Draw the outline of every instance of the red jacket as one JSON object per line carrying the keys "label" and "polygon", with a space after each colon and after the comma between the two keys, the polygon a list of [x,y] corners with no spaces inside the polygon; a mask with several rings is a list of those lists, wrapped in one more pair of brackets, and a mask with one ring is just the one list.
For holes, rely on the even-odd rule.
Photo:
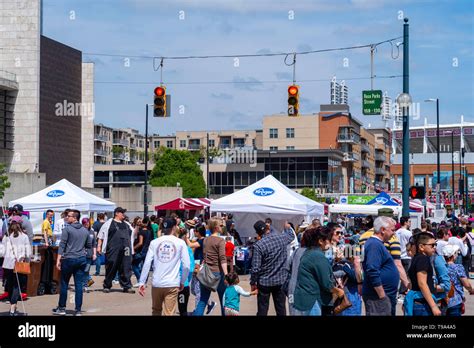
{"label": "red jacket", "polygon": [[233,243],[229,241],[227,241],[225,245],[225,253],[226,257],[233,257],[234,253],[234,248],[235,248]]}

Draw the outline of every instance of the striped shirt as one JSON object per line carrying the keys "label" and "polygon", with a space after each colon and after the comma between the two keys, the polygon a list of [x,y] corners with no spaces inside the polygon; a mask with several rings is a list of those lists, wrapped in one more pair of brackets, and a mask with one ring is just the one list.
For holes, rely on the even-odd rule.
{"label": "striped shirt", "polygon": [[[401,248],[400,243],[396,236],[397,235],[393,235],[389,241],[384,243],[385,246],[391,255],[394,260],[398,260],[401,259]],[[360,253],[362,248],[365,243],[374,233],[374,229],[370,229],[361,235],[360,237],[358,246],[356,250],[359,254]]]}

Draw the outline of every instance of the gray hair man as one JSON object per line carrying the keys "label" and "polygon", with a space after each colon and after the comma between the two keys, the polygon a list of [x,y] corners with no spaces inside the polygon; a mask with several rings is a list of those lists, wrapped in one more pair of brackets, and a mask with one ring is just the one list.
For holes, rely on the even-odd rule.
{"label": "gray hair man", "polygon": [[395,232],[395,222],[392,218],[385,216],[379,216],[374,222],[374,234],[365,242],[364,249],[364,260],[362,264],[365,275],[362,288],[362,295],[365,303],[366,313],[368,316],[381,315],[389,316],[395,313],[392,308],[397,302],[396,298],[400,274],[391,255],[384,244],[392,238]]}

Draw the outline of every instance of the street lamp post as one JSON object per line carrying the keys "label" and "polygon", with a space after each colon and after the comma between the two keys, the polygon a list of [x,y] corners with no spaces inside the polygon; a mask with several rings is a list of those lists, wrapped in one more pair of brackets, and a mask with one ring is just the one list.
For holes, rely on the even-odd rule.
{"label": "street lamp post", "polygon": [[409,148],[410,144],[409,133],[409,107],[412,102],[411,96],[409,94],[409,31],[408,18],[404,18],[403,35],[403,93],[397,97],[397,104],[402,108],[403,122],[403,143],[402,166],[403,171],[402,174],[402,193],[403,207],[402,216],[409,217],[409,187],[410,183],[409,170],[410,163],[409,162]]}
{"label": "street lamp post", "polygon": [[437,125],[437,177],[436,196],[436,209],[441,209],[440,192],[440,147],[439,126],[439,98],[431,98],[424,101],[429,102],[436,102]]}

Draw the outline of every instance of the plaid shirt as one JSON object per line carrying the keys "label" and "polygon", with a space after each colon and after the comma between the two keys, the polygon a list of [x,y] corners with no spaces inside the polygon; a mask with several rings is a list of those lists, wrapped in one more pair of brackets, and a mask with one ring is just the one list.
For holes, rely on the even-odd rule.
{"label": "plaid shirt", "polygon": [[284,233],[274,232],[263,236],[263,238],[253,245],[253,250],[250,285],[255,285],[255,284],[269,287],[281,285],[286,281],[288,275],[287,266],[287,249],[289,244],[294,240],[295,236],[292,229],[288,229],[283,232]]}

